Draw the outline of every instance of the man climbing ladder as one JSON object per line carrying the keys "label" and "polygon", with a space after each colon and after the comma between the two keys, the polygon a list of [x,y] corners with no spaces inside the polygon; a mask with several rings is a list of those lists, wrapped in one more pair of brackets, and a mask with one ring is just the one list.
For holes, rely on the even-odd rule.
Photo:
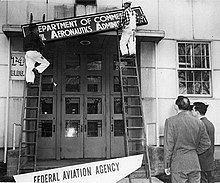
{"label": "man climbing ladder", "polygon": [[121,53],[123,57],[127,57],[132,56],[130,57],[135,57],[136,53],[136,39],[135,35],[136,29],[136,12],[131,9],[131,5],[132,1],[128,0],[126,0],[124,3],[124,8],[121,19],[120,25],[122,28],[122,33],[120,43],[120,47]]}
{"label": "man climbing ladder", "polygon": [[[32,84],[34,83],[35,75],[37,73],[42,73],[50,64],[42,55],[40,52],[42,52],[43,48],[45,45],[39,35],[37,25],[33,23],[30,23],[29,28],[29,34],[27,34],[24,38],[24,51],[26,52],[25,56],[26,64],[26,79],[27,83]],[[41,64],[35,67],[35,63],[38,63]]]}

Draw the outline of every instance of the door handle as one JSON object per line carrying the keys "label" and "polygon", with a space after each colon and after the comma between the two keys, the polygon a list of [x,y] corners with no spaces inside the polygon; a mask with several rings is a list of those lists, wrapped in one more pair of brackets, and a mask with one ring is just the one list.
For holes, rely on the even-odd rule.
{"label": "door handle", "polygon": [[115,125],[111,124],[111,132],[115,131],[114,130],[114,126]]}
{"label": "door handle", "polygon": [[56,128],[55,129],[56,125],[53,125],[53,132],[55,132]]}
{"label": "door handle", "polygon": [[80,131],[83,132],[83,125],[80,125]]}
{"label": "door handle", "polygon": [[88,126],[84,125],[84,132],[86,132],[87,131],[86,127]]}

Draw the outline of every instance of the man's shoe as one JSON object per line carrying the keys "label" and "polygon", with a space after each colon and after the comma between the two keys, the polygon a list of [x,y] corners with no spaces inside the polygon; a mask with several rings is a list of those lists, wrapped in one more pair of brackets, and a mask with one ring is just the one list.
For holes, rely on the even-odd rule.
{"label": "man's shoe", "polygon": [[129,54],[125,54],[121,56],[124,58],[127,58],[131,56]]}
{"label": "man's shoe", "polygon": [[39,74],[39,73],[37,69],[35,68],[33,68],[32,70],[36,76],[37,75]]}
{"label": "man's shoe", "polygon": [[130,56],[131,58],[135,58],[136,56],[136,54],[131,54]]}
{"label": "man's shoe", "polygon": [[34,83],[32,82],[27,82],[27,87],[30,87],[34,85]]}

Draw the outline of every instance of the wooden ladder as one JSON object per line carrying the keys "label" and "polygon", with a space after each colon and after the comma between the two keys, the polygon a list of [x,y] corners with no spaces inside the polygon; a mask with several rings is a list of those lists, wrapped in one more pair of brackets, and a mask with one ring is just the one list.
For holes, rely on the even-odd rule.
{"label": "wooden ladder", "polygon": [[[146,131],[143,116],[143,111],[141,95],[140,81],[138,68],[136,55],[133,57],[122,57],[120,53],[119,40],[119,35],[117,30],[117,39],[118,55],[119,65],[120,83],[121,87],[122,107],[122,111],[125,130],[125,136],[124,140],[125,144],[125,155],[127,156],[140,154],[144,155],[142,166],[144,167],[146,176],[150,183],[152,182],[151,177],[151,173],[149,156],[147,142]],[[132,177],[129,175],[129,182],[131,182]]]}
{"label": "wooden ladder", "polygon": [[[25,81],[24,90],[24,95],[22,111],[21,128],[20,138],[19,143],[19,156],[18,161],[17,174],[32,172],[36,171],[37,167],[37,151],[38,131],[38,127],[40,119],[40,108],[41,88],[42,78],[41,74],[37,74],[36,76],[35,83],[32,85],[28,85]],[[26,161],[31,162],[31,165],[27,167],[25,166],[25,162],[28,162]]]}

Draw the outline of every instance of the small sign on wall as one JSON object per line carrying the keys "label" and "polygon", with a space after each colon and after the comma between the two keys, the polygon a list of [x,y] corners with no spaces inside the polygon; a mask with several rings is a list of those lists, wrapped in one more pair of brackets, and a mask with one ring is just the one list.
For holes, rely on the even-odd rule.
{"label": "small sign on wall", "polygon": [[12,52],[11,55],[11,61],[10,78],[13,80],[25,80],[25,53],[23,52]]}

